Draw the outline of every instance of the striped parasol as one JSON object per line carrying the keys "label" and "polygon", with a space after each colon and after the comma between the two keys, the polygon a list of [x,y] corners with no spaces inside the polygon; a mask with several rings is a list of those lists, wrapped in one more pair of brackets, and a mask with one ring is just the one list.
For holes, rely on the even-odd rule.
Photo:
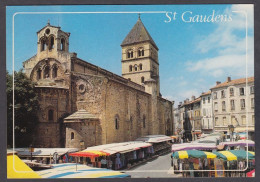
{"label": "striped parasol", "polygon": [[227,150],[229,151],[224,151],[212,152],[217,155],[217,157],[222,159],[225,160],[229,161],[238,160],[246,160],[248,156],[248,160],[251,160],[255,158],[255,152],[247,151],[249,152],[242,150]]}
{"label": "striped parasol", "polygon": [[205,158],[212,159],[216,158],[216,154],[214,154],[210,152],[201,151],[197,150],[186,150],[184,151],[178,151],[174,152],[172,156],[175,158],[180,159],[196,158]]}

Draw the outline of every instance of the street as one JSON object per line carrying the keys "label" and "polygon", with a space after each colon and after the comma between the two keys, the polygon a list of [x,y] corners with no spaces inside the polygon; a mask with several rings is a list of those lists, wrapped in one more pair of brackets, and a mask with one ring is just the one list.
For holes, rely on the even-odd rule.
{"label": "street", "polygon": [[127,174],[131,175],[132,178],[161,178],[166,177],[164,178],[179,177],[176,175],[174,175],[172,170],[171,163],[171,159],[170,155],[173,153],[169,153],[158,157],[158,158],[152,160],[144,163],[132,169],[124,171]]}

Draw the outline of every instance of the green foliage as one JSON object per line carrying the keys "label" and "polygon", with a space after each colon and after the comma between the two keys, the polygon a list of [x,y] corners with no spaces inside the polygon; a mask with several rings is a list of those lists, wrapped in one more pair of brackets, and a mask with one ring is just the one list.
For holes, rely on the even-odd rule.
{"label": "green foliage", "polygon": [[13,105],[13,75],[8,73],[8,71],[6,75],[7,79],[7,112],[8,120],[7,118],[8,136],[8,145],[13,146],[13,107],[14,109],[14,115],[15,121],[14,119],[15,124],[14,128],[15,132],[15,147],[28,147],[33,141],[33,132],[36,125],[38,121],[37,112],[39,109],[39,105],[37,97],[37,94],[35,90],[35,85],[21,70],[18,72],[14,72],[14,108]]}

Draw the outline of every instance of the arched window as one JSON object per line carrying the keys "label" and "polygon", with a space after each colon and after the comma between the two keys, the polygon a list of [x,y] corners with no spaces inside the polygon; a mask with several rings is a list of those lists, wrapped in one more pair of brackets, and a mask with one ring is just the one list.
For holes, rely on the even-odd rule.
{"label": "arched window", "polygon": [[41,51],[47,50],[46,49],[46,43],[44,39],[42,39],[41,42]]}
{"label": "arched window", "polygon": [[144,56],[144,49],[143,48],[139,48],[138,51],[138,55],[139,57]]}
{"label": "arched window", "polygon": [[48,112],[48,121],[53,121],[54,119],[54,112],[51,108]]}
{"label": "arched window", "polygon": [[74,132],[71,132],[71,140],[74,139]]}
{"label": "arched window", "polygon": [[135,72],[136,71],[138,70],[138,66],[136,65],[134,65]]}
{"label": "arched window", "polygon": [[144,83],[144,77],[141,77],[141,83]]}
{"label": "arched window", "polygon": [[115,129],[119,129],[119,121],[117,116],[116,115],[115,122]]}
{"label": "arched window", "polygon": [[57,72],[58,70],[57,65],[54,65],[52,71],[52,78],[56,78],[57,76]]}
{"label": "arched window", "polygon": [[142,64],[139,64],[139,70],[142,70]]}
{"label": "arched window", "polygon": [[65,49],[65,39],[63,37],[61,40],[61,51],[64,51]]}
{"label": "arched window", "polygon": [[127,54],[127,58],[133,58],[133,50],[131,49],[129,50],[128,50]]}
{"label": "arched window", "polygon": [[50,50],[54,48],[54,38],[55,37],[51,36],[49,42],[49,50]]}
{"label": "arched window", "polygon": [[132,72],[132,65],[130,65],[129,68],[129,72]]}
{"label": "arched window", "polygon": [[143,128],[147,127],[146,126],[146,122],[145,124],[146,120],[145,122],[146,119],[144,114],[143,116]]}
{"label": "arched window", "polygon": [[49,78],[50,76],[50,67],[48,66],[46,66],[44,70],[44,78]]}
{"label": "arched window", "polygon": [[42,70],[39,68],[37,71],[37,80],[41,79]]}

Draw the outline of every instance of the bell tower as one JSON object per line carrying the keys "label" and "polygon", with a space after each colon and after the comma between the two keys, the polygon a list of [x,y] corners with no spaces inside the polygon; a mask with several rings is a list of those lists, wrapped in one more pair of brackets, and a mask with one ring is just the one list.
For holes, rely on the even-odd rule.
{"label": "bell tower", "polygon": [[62,53],[67,52],[69,52],[69,39],[70,33],[62,31],[59,27],[51,25],[50,24],[49,20],[47,24],[47,25],[37,32],[38,40],[37,44],[38,44],[37,48],[37,52],[38,56],[43,57],[40,55],[46,55],[51,56],[54,54],[58,55],[57,54],[58,52]]}
{"label": "bell tower", "polygon": [[151,94],[154,94],[158,96],[160,92],[159,73],[158,48],[147,30],[142,22],[139,14],[138,20],[132,29],[128,34],[121,44],[122,52],[122,76],[125,78],[130,80],[134,82],[145,86],[145,91]]}

